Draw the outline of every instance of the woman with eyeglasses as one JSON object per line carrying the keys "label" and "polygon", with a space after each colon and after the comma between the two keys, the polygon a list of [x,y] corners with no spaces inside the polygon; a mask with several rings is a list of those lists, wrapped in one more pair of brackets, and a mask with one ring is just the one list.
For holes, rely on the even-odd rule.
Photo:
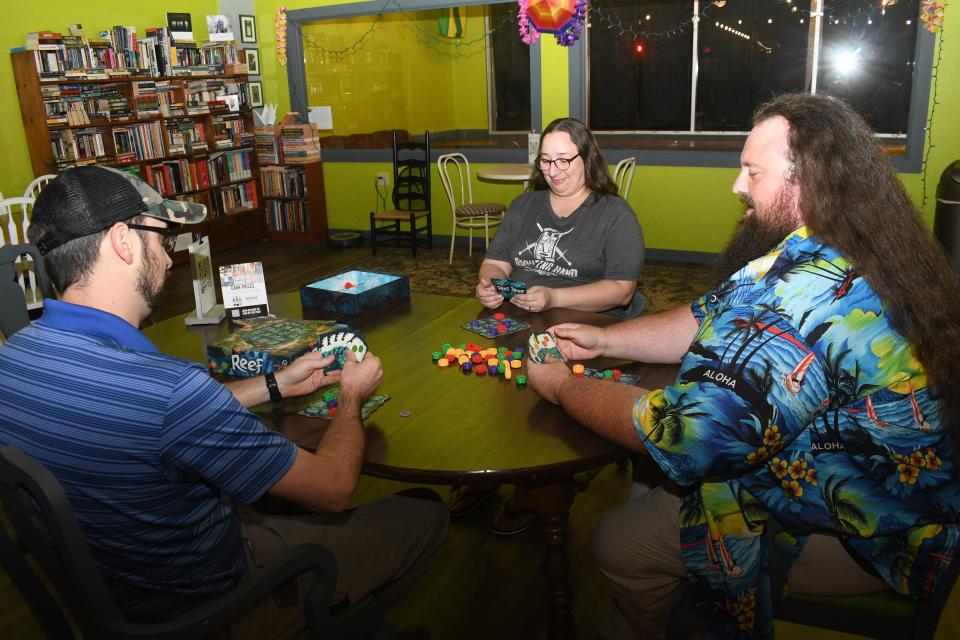
{"label": "woman with eyeglasses", "polygon": [[[526,293],[513,295],[508,302],[525,311],[539,312],[556,307],[608,313],[623,318],[641,315],[647,303],[637,288],[644,260],[643,232],[629,204],[620,197],[593,135],[578,119],[562,118],[551,122],[543,133],[531,190],[516,198],[509,207],[481,265],[475,295],[487,308],[498,308],[504,301],[491,279],[504,278],[527,283]],[[528,491],[519,486],[489,527],[492,532],[505,535],[522,533],[534,522],[536,516]],[[446,503],[451,517],[461,517],[473,512],[480,504],[497,493],[497,485],[457,486]]]}
{"label": "woman with eyeglasses", "polygon": [[565,308],[609,313],[621,317],[633,317],[642,314],[646,301],[636,286],[641,274],[644,257],[644,244],[642,230],[629,204],[620,197],[593,135],[582,122],[573,118],[561,118],[550,123],[544,131],[530,190],[511,203],[480,267],[476,296],[488,308],[498,308],[504,301],[491,279],[505,278],[526,283],[527,293],[514,295],[508,302],[526,311],[537,312],[552,308]]}

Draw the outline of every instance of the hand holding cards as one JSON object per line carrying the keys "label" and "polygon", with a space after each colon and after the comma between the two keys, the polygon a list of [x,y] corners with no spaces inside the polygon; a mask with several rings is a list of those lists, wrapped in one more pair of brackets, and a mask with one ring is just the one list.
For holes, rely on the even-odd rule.
{"label": "hand holding cards", "polygon": [[529,341],[529,345],[528,354],[531,361],[538,364],[543,364],[555,361],[562,361],[563,358],[551,334],[545,332],[541,333],[532,332]]}
{"label": "hand holding cards", "polygon": [[336,359],[325,368],[326,373],[342,369],[348,356],[352,353],[358,363],[363,361],[368,349],[367,345],[363,338],[357,334],[349,331],[345,332],[333,332],[323,335],[318,344],[318,349],[323,356],[333,355]]}
{"label": "hand holding cards", "polygon": [[491,281],[498,293],[502,295],[505,300],[509,300],[519,294],[525,294],[527,291],[527,284],[522,281],[518,281],[502,278],[492,278]]}

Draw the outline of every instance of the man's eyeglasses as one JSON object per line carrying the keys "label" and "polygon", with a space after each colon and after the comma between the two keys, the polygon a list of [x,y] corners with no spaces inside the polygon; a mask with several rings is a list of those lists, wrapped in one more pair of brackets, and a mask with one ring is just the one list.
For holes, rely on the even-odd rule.
{"label": "man's eyeglasses", "polygon": [[133,224],[128,223],[127,227],[133,229],[157,233],[162,236],[161,242],[165,251],[169,253],[174,249],[177,237],[181,231],[181,225],[177,224],[161,227]]}
{"label": "man's eyeglasses", "polygon": [[543,172],[548,172],[552,164],[559,170],[564,171],[568,169],[572,161],[580,156],[579,153],[569,158],[559,158],[552,160],[544,158],[539,158],[537,162],[538,168]]}

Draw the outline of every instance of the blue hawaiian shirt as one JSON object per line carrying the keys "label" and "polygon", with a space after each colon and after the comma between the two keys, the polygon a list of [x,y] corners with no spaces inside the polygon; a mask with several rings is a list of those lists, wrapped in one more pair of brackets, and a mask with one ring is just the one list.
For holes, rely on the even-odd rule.
{"label": "blue hawaiian shirt", "polygon": [[773,517],[789,531],[797,554],[811,532],[838,535],[846,549],[901,594],[928,595],[951,562],[960,536],[960,488],[953,444],[941,424],[940,410],[908,341],[892,327],[883,302],[849,262],[801,226],[766,256],[753,261],[692,305],[699,328],[672,386],[643,395],[634,406],[633,419],[650,455],[672,480],[688,488],[681,505],[680,528],[682,555],[702,625],[708,637],[749,638],[772,636],[773,625],[766,571],[765,521]]}

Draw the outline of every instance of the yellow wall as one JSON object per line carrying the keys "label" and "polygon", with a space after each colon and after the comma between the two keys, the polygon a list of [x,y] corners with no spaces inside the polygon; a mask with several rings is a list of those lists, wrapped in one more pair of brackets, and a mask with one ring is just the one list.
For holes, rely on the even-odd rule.
{"label": "yellow wall", "polygon": [[134,3],[118,0],[79,1],[75,0],[45,0],[41,2],[3,2],[3,19],[0,23],[0,51],[6,59],[0,65],[0,158],[0,190],[6,197],[22,195],[23,190],[33,177],[11,66],[7,52],[13,47],[23,46],[27,32],[46,30],[66,33],[70,24],[80,22],[87,37],[96,37],[98,32],[116,25],[135,26],[141,36],[147,27],[166,26],[166,12],[187,12],[192,14],[195,39],[198,43],[206,39],[205,15],[219,13],[217,0],[164,0],[160,3]]}

